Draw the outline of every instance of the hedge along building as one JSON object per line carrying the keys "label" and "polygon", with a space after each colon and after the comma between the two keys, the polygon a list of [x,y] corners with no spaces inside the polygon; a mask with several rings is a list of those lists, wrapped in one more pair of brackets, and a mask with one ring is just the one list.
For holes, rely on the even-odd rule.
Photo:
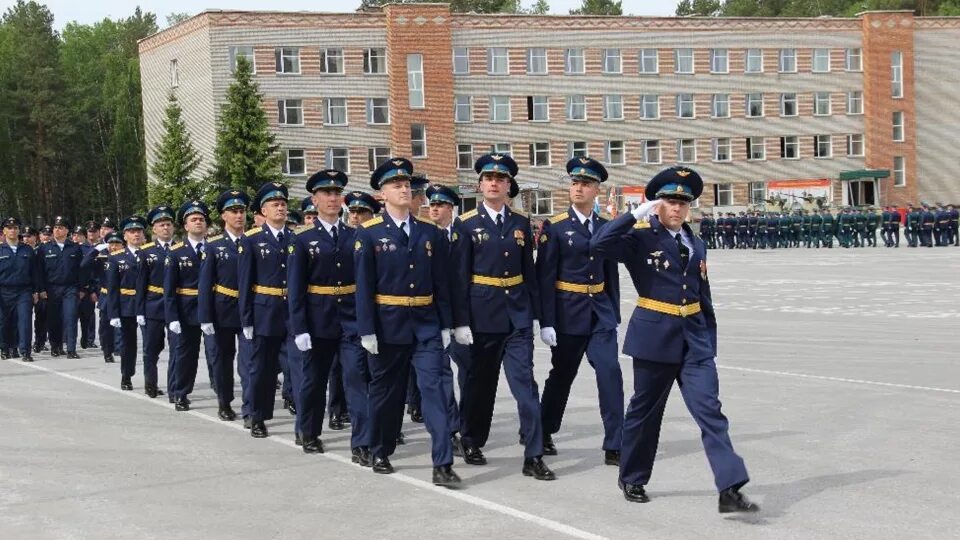
{"label": "hedge along building", "polygon": [[534,215],[553,215],[568,205],[563,167],[570,157],[587,154],[604,162],[611,174],[600,203],[623,206],[623,187],[640,185],[662,168],[679,162],[699,170],[707,183],[700,209],[751,207],[777,195],[791,202],[804,194],[824,197],[830,205],[901,205],[921,201],[960,202],[960,162],[955,141],[960,140],[960,108],[951,103],[960,87],[960,59],[953,50],[960,41],[960,17],[915,17],[909,12],[866,12],[854,18],[673,18],[451,14],[448,4],[395,4],[370,12],[344,13],[207,11],[141,41],[140,50],[148,165],[153,163],[168,92],[176,93],[205,166],[212,164],[217,117],[239,55],[252,61],[268,118],[283,155],[283,171],[297,188],[315,170],[330,166],[349,172],[356,186],[388,155],[407,155],[431,181],[460,186],[465,210],[475,206],[473,160],[491,149],[511,153],[520,165],[521,205]]}

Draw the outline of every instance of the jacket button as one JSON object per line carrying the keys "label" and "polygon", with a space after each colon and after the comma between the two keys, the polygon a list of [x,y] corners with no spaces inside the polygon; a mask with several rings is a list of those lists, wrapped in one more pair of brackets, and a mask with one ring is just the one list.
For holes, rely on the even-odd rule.
{"label": "jacket button", "polygon": [[506,276],[510,274],[509,273],[508,271],[504,271],[504,275]]}
{"label": "jacket button", "polygon": [[594,275],[589,275],[589,279],[594,279]]}
{"label": "jacket button", "polygon": [[682,289],[685,290],[687,289],[687,285],[683,284],[685,285],[682,285]]}
{"label": "jacket button", "polygon": [[415,286],[412,282],[409,286],[410,290],[411,289],[415,288]]}
{"label": "jacket button", "polygon": [[594,259],[593,255],[592,257],[591,255],[589,258],[590,261],[593,261]]}
{"label": "jacket button", "polygon": [[682,298],[681,301],[682,304],[685,304],[686,302],[686,298]]}
{"label": "jacket button", "polygon": [[410,269],[414,269],[414,265],[412,264],[410,264],[409,267]]}
{"label": "jacket button", "polygon": [[509,252],[504,252],[504,256],[506,257],[509,256]]}
{"label": "jacket button", "polygon": [[336,267],[340,268],[341,267],[341,263],[337,262],[339,263],[336,263]]}

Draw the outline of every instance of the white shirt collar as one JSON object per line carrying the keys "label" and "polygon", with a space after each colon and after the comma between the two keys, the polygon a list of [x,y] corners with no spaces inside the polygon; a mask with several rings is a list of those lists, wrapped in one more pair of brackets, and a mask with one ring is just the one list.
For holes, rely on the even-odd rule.
{"label": "white shirt collar", "polygon": [[203,241],[195,241],[191,239],[188,237],[187,241],[188,241],[192,248],[196,251],[199,244],[203,244],[205,242]]}
{"label": "white shirt collar", "polygon": [[129,251],[132,255],[136,256],[138,248],[135,247],[131,245],[127,245],[129,246],[127,247]]}
{"label": "white shirt collar", "polygon": [[578,211],[575,206],[571,205],[570,207],[575,214],[579,222],[582,224],[585,220],[590,219],[591,223],[593,220],[594,213],[595,212],[591,211],[589,218]]}
{"label": "white shirt collar", "polygon": [[269,223],[265,223],[265,225],[268,229],[272,233],[274,237],[277,237],[282,231],[283,233],[283,229],[274,229]]}
{"label": "white shirt collar", "polygon": [[506,215],[505,216],[506,205],[504,205],[499,212],[496,211],[489,207],[484,200],[483,205],[489,216],[495,221],[498,214],[502,216],[502,220],[505,221]]}
{"label": "white shirt collar", "polygon": [[62,251],[64,249],[65,245],[65,243],[57,243],[58,248]]}
{"label": "white shirt collar", "polygon": [[12,251],[16,252],[20,244],[19,243],[10,244],[9,242],[5,241],[4,240],[4,244],[8,246]]}
{"label": "white shirt collar", "polygon": [[399,229],[401,224],[406,224],[405,230],[409,235],[410,229],[410,214],[408,214],[404,220],[397,220],[391,215],[388,212],[386,213]]}
{"label": "white shirt collar", "polygon": [[332,235],[332,229],[338,228],[338,222],[330,223],[324,221],[318,216],[315,220],[327,233]]}
{"label": "white shirt collar", "polygon": [[234,235],[228,231],[224,231],[227,237],[230,241],[235,243],[240,237],[239,235]]}

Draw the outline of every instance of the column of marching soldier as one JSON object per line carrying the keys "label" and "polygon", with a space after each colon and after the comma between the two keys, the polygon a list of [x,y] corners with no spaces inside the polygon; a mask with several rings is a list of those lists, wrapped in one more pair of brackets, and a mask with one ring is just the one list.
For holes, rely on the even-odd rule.
{"label": "column of marching soldier", "polygon": [[[352,461],[377,473],[394,473],[390,458],[400,443],[405,401],[414,420],[424,422],[432,442],[433,484],[452,487],[462,483],[452,466],[456,455],[469,465],[486,465],[483,449],[488,440],[501,367],[517,405],[523,474],[542,481],[556,478],[542,457],[559,454],[552,435],[558,434],[572,385],[584,355],[596,373],[603,438],[601,444],[603,463],[620,468],[618,484],[626,500],[645,503],[666,402],[674,380],[699,428],[718,492],[720,512],[751,512],[759,509],[739,491],[749,480],[743,461],[734,451],[718,396],[716,323],[710,295],[705,246],[685,222],[692,201],[702,193],[703,183],[697,172],[680,166],[663,170],[646,185],[647,203],[609,222],[595,213],[594,203],[608,172],[593,158],[573,158],[568,164],[571,207],[546,221],[535,240],[528,217],[507,204],[517,193],[517,165],[508,155],[486,154],[475,163],[481,200],[477,208],[454,218],[460,197],[452,190],[416,177],[409,159],[389,158],[371,176],[370,187],[382,194],[382,204],[364,192],[344,193],[349,177],[339,170],[321,170],[308,179],[301,209],[312,223],[291,229],[287,187],[268,182],[251,198],[241,190],[227,190],[215,201],[223,233],[209,238],[210,212],[198,199],[124,219],[115,233],[107,220],[85,245],[66,238],[69,226],[61,217],[53,221],[52,238],[37,245],[32,230],[10,217],[3,222],[4,242],[0,243],[0,325],[19,340],[3,342],[30,361],[31,311],[45,309],[53,356],[66,344],[68,358],[75,358],[78,303],[95,301],[100,311],[100,342],[106,363],[119,351],[122,390],[132,390],[140,333],[145,393],[152,398],[162,395],[156,365],[164,346],[170,347],[166,391],[177,412],[189,410],[202,342],[221,421],[234,421],[234,365],[240,375],[243,423],[254,438],[266,438],[282,371],[284,406],[295,416],[295,442],[308,454],[325,452],[321,437],[329,387],[332,408],[339,407],[335,430],[350,424]],[[618,262],[628,269],[639,299],[627,326],[623,352],[632,358],[635,389],[626,409],[617,345],[620,305]],[[532,368],[535,335],[551,348],[551,368],[541,396]],[[430,221],[415,214],[424,198],[430,206]],[[254,227],[245,231],[248,210],[254,212]],[[185,233],[180,243],[172,240],[177,226]],[[153,241],[145,244],[145,229],[152,229]],[[92,347],[92,334],[81,342]]]}
{"label": "column of marching soldier", "polygon": [[835,239],[842,248],[877,246],[877,232],[886,247],[899,247],[902,228],[909,247],[960,246],[960,212],[951,205],[924,205],[918,206],[908,205],[903,215],[895,206],[884,207],[880,213],[873,207],[858,209],[845,206],[836,217],[830,209],[818,210],[797,210],[792,213],[764,212],[758,211],[720,214],[715,218],[709,214],[700,221],[700,234],[709,249],[767,249],[804,247],[809,248],[833,248]]}

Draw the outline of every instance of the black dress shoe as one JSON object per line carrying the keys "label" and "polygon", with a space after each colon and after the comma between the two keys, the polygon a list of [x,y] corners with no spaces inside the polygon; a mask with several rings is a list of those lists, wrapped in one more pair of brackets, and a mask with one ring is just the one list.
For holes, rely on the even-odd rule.
{"label": "black dress shoe", "polygon": [[330,417],[328,424],[330,429],[338,431],[345,429],[345,426],[342,417],[339,415],[334,415]]}
{"label": "black dress shoe", "polygon": [[10,349],[10,358],[12,359],[16,359],[20,358],[19,350],[15,348],[14,349]]}
{"label": "black dress shoe", "polygon": [[358,464],[362,467],[371,467],[372,465],[373,459],[368,447],[360,447],[360,454]]}
{"label": "black dress shoe", "polygon": [[247,416],[246,416],[244,417],[243,418],[243,425],[244,429],[250,430],[252,426],[252,421],[251,417]]}
{"label": "black dress shoe", "polygon": [[739,492],[739,488],[729,488],[720,492],[718,506],[719,513],[750,512],[756,512],[760,510],[759,506],[749,500],[746,496]]}
{"label": "black dress shoe", "polygon": [[41,351],[45,351],[45,352],[50,350],[48,346],[45,344],[44,344],[39,347],[41,347]]}
{"label": "black dress shoe", "polygon": [[618,480],[618,485],[622,491],[625,499],[630,502],[642,503],[646,503],[650,500],[645,491],[642,485],[625,484],[622,480]]}
{"label": "black dress shoe", "polygon": [[284,398],[283,403],[283,408],[287,409],[290,415],[296,416],[297,412],[295,404],[293,400],[288,398]]}
{"label": "black dress shoe", "polygon": [[180,398],[175,401],[175,410],[181,412],[190,411],[190,405],[188,401],[184,398]]}
{"label": "black dress shoe", "polygon": [[33,352],[36,354],[39,354],[43,349],[41,345],[39,344],[34,344],[33,348]]}
{"label": "black dress shoe", "polygon": [[309,454],[324,453],[324,448],[322,442],[316,437],[311,440],[304,441],[303,448],[303,452]]}
{"label": "black dress shoe", "polygon": [[604,450],[604,464],[612,466],[620,466],[620,451],[614,450]]}
{"label": "black dress shoe", "polygon": [[405,436],[403,432],[401,431],[398,435],[396,442],[397,445],[405,445]]}
{"label": "black dress shoe", "polygon": [[105,363],[115,363],[114,355],[110,354],[105,354],[104,357]]}
{"label": "black dress shoe", "polygon": [[84,350],[88,348],[88,346],[86,342],[81,341],[80,345],[81,349],[83,349]]}
{"label": "black dress shoe", "polygon": [[303,440],[302,436],[300,432],[295,432],[295,441],[294,441],[296,446],[303,446]]}
{"label": "black dress shoe", "polygon": [[9,351],[5,349],[1,349],[3,350],[0,350],[0,359],[6,360],[10,358]]}
{"label": "black dress shoe", "polygon": [[148,397],[152,398],[156,398],[159,395],[156,387],[151,385],[149,385],[145,387],[145,393]]}
{"label": "black dress shoe", "polygon": [[411,421],[415,423],[424,423],[424,419],[420,407],[411,406],[409,412]]}
{"label": "black dress shoe", "polygon": [[263,421],[257,422],[256,421],[252,423],[251,432],[251,436],[255,438],[264,438],[268,437],[268,431]]}
{"label": "black dress shoe", "polygon": [[452,469],[452,465],[444,465],[446,466],[434,467],[433,469],[432,480],[434,485],[448,487],[453,487],[461,484],[461,479]]}
{"label": "black dress shoe", "polygon": [[557,479],[555,475],[547,466],[543,461],[541,457],[536,457],[532,458],[525,458],[522,470],[523,476],[531,476],[538,480],[543,480],[548,481]]}
{"label": "black dress shoe", "polygon": [[453,455],[459,457],[463,457],[463,449],[462,442],[458,434],[455,433],[451,435],[451,442],[453,449]]}
{"label": "black dress shoe", "polygon": [[361,448],[359,447],[354,447],[352,448],[351,449],[351,459],[352,463],[359,463],[360,459],[361,452]]}
{"label": "black dress shoe", "polygon": [[465,463],[472,465],[486,465],[487,461],[480,448],[479,447],[465,446],[463,448],[463,455]]}
{"label": "black dress shoe", "polygon": [[59,351],[55,348],[52,348],[50,352],[50,356],[53,357],[59,357],[60,355]]}
{"label": "black dress shoe", "polygon": [[31,355],[29,354],[24,354],[21,359],[23,363],[24,362],[33,362],[33,359]]}
{"label": "black dress shoe", "polygon": [[74,351],[70,351],[72,352],[67,352],[66,357],[69,359],[78,359],[81,357]]}
{"label": "black dress shoe", "polygon": [[124,377],[121,381],[121,390],[130,391],[133,389],[132,384],[130,378]]}
{"label": "black dress shoe", "polygon": [[218,411],[218,416],[220,420],[225,421],[232,421],[236,419],[236,414],[229,405],[225,406],[221,406]]}
{"label": "black dress shoe", "polygon": [[372,466],[373,472],[380,474],[391,474],[395,472],[393,467],[388,458],[384,458],[374,457]]}
{"label": "black dress shoe", "polygon": [[544,435],[543,440],[543,455],[556,456],[557,454],[557,449],[550,435]]}

